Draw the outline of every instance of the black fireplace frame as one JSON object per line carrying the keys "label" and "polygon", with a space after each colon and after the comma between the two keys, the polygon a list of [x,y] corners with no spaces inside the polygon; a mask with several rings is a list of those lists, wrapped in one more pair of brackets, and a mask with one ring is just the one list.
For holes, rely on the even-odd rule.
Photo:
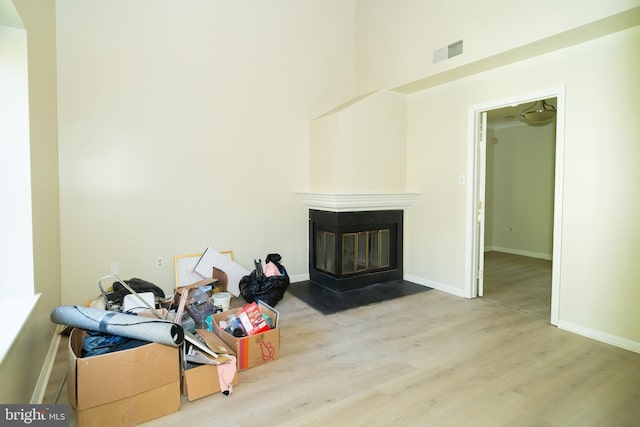
{"label": "black fireplace frame", "polygon": [[[309,275],[311,281],[335,291],[341,291],[359,288],[373,284],[394,281],[403,279],[403,210],[360,211],[338,212],[313,209],[309,209]],[[373,230],[376,229],[390,229],[389,266],[379,270],[360,273],[342,274],[341,246],[343,234]],[[335,234],[334,264],[337,271],[333,274],[316,268],[315,243],[316,230],[327,231]]]}

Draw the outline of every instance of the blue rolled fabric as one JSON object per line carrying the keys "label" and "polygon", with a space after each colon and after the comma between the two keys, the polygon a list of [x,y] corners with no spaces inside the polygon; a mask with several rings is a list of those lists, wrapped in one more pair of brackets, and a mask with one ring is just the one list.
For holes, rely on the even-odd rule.
{"label": "blue rolled fabric", "polygon": [[50,319],[53,323],[66,325],[92,331],[99,332],[174,346],[180,346],[184,340],[184,331],[181,325],[169,321],[110,311],[77,306],[59,306],[52,311]]}
{"label": "blue rolled fabric", "polygon": [[92,331],[88,331],[86,336],[83,340],[83,348],[81,352],[82,357],[89,357],[138,347],[150,343],[147,341],[125,337],[107,334]]}

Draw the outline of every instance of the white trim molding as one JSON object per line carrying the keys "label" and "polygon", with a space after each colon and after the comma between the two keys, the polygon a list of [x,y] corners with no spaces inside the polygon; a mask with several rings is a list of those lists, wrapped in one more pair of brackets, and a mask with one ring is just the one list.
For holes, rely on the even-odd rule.
{"label": "white trim molding", "polygon": [[637,353],[640,353],[640,342],[633,341],[628,339],[590,328],[574,323],[562,320],[558,321],[558,328],[592,339],[608,344],[624,349]]}
{"label": "white trim molding", "polygon": [[485,252],[493,251],[517,255],[546,260],[553,260],[552,254],[530,251],[509,248],[497,246],[491,246],[489,247],[485,247]]}
{"label": "white trim molding", "polygon": [[290,283],[294,283],[306,281],[310,280],[309,274],[307,273],[303,273],[305,274],[298,274],[290,275]]}
{"label": "white trim molding", "polygon": [[421,194],[417,193],[319,193],[296,193],[300,198],[303,203],[312,209],[316,209],[337,212],[379,210],[404,209],[413,204],[416,198]]}
{"label": "white trim molding", "polygon": [[432,288],[437,290],[442,291],[455,296],[461,297],[465,297],[463,290],[458,288],[454,287],[416,276],[408,274],[404,274],[404,280],[414,283]]}
{"label": "white trim molding", "polygon": [[57,325],[51,340],[49,349],[35,388],[34,389],[30,403],[33,404],[42,404],[54,365],[58,351],[61,339],[61,333],[65,330],[66,326],[64,325]]}

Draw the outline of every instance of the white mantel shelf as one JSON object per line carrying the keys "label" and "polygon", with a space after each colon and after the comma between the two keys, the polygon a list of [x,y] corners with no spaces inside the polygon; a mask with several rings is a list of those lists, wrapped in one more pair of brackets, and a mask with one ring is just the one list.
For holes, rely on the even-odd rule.
{"label": "white mantel shelf", "polygon": [[336,212],[359,211],[381,210],[404,209],[412,205],[420,193],[354,193],[350,194],[336,193],[296,193],[301,199],[301,201],[311,209],[323,210]]}

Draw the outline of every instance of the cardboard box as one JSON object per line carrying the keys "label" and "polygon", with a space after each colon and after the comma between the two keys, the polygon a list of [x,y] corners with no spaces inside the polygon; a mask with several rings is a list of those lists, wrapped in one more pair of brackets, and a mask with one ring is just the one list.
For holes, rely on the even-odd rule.
{"label": "cardboard box", "polygon": [[[206,292],[209,294],[220,292],[227,291],[228,283],[228,278],[225,272],[217,268],[213,267],[212,273],[212,277],[204,279],[189,285],[177,286],[178,290],[185,289],[189,289],[198,288],[202,289],[209,286],[212,288],[210,292]],[[176,304],[179,301],[175,301]]]}
{"label": "cardboard box", "polygon": [[[245,337],[238,338],[224,331],[219,325],[220,321],[226,321],[230,314],[236,314],[240,309],[233,309],[225,312],[214,314],[213,319],[214,319],[213,330],[227,345],[231,346],[235,353],[237,358],[237,366],[239,371],[264,364],[279,358],[279,352],[280,330],[277,323],[275,328],[268,331]],[[279,315],[274,309],[265,305],[260,305],[260,310],[272,319],[278,319]]]}
{"label": "cardboard box", "polygon": [[[216,365],[201,365],[188,369],[183,369],[182,374],[182,393],[187,396],[188,400],[192,401],[221,391],[218,368]],[[205,330],[197,329],[196,331],[213,351],[219,354],[226,354],[235,355],[234,351],[222,339],[212,332]],[[237,367],[233,366],[235,373],[231,385],[238,385],[238,380]]]}
{"label": "cardboard box", "polygon": [[180,409],[180,385],[179,348],[156,343],[152,343],[132,349],[88,357],[81,357],[83,338],[88,334],[83,329],[74,328],[69,336],[69,369],[67,385],[69,402],[75,408],[78,426],[131,426],[175,412]]}

